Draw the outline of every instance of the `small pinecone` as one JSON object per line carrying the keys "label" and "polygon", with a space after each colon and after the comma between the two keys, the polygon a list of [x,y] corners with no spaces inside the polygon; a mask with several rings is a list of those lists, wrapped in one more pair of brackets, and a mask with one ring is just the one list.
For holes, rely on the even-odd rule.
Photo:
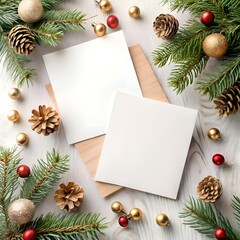
{"label": "small pinecone", "polygon": [[169,39],[176,34],[178,30],[179,24],[178,20],[173,16],[169,14],[160,14],[160,15],[156,17],[155,21],[153,23],[153,27],[156,34],[159,38],[165,39]]}
{"label": "small pinecone", "polygon": [[32,115],[30,119],[28,121],[33,124],[31,128],[37,132],[37,133],[41,134],[41,133],[46,136],[58,130],[58,128],[60,124],[60,118],[58,112],[49,107],[47,109],[45,105],[40,105],[39,107],[39,111],[38,111],[34,109],[32,111]]}
{"label": "small pinecone", "polygon": [[58,189],[55,193],[54,200],[55,198],[56,203],[60,208],[60,209],[68,211],[68,212],[76,210],[81,204],[83,200],[84,195],[84,191],[83,188],[73,182],[69,182],[67,186],[64,183],[60,184],[60,189]]}
{"label": "small pinecone", "polygon": [[215,109],[217,109],[219,113],[219,116],[227,116],[238,111],[240,106],[240,81],[239,81],[235,83],[235,84],[218,96],[216,98],[214,101],[215,105]]}
{"label": "small pinecone", "polygon": [[216,178],[211,176],[207,176],[199,183],[197,188],[197,192],[200,198],[206,202],[214,203],[221,195],[222,193],[222,186],[220,180]]}
{"label": "small pinecone", "polygon": [[17,25],[13,27],[9,33],[8,37],[9,43],[10,46],[15,49],[16,52],[20,54],[27,55],[32,53],[35,47],[35,39],[33,34],[29,28],[25,26],[21,25]]}

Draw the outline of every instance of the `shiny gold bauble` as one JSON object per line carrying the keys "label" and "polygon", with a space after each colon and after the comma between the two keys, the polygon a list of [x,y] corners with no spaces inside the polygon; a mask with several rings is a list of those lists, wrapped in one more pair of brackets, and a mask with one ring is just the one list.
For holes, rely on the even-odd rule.
{"label": "shiny gold bauble", "polygon": [[121,213],[123,210],[123,205],[120,203],[122,202],[116,201],[112,203],[111,208],[113,212],[117,213]]}
{"label": "shiny gold bauble", "polygon": [[21,95],[21,91],[17,88],[13,88],[9,89],[8,93],[9,97],[15,100],[18,99],[20,99]]}
{"label": "shiny gold bauble", "polygon": [[20,119],[20,113],[19,115],[18,111],[14,110],[12,110],[8,112],[7,116],[9,120],[10,121],[15,123],[16,122]]}
{"label": "shiny gold bauble", "polygon": [[164,227],[169,225],[170,223],[168,216],[166,214],[160,213],[162,214],[158,214],[156,218],[156,222],[159,226]]}
{"label": "shiny gold bauble", "polygon": [[228,44],[227,40],[224,35],[223,35],[219,33],[214,33],[209,35],[204,39],[202,47],[203,47],[203,50],[207,56],[216,58],[220,58],[224,56],[228,49]]}
{"label": "shiny gold bauble", "polygon": [[44,9],[42,3],[38,0],[23,0],[19,3],[18,10],[18,14],[22,21],[26,22],[27,23],[35,23],[39,21],[43,18],[44,14]]}
{"label": "shiny gold bauble", "polygon": [[17,133],[16,140],[16,141],[18,145],[23,145],[27,144],[27,143],[29,140],[28,135],[25,133],[19,133],[18,135]]}
{"label": "shiny gold bauble", "polygon": [[108,12],[112,9],[112,5],[110,1],[106,0],[96,0],[95,2],[99,5],[100,9],[104,12]]}
{"label": "shiny gold bauble", "polygon": [[129,215],[130,215],[132,220],[137,221],[141,219],[142,217],[142,211],[138,208],[134,208],[130,210]]}
{"label": "shiny gold bauble", "polygon": [[92,25],[94,29],[95,34],[100,37],[105,35],[107,30],[105,25],[102,23],[92,23]]}
{"label": "shiny gold bauble", "polygon": [[8,213],[10,221],[14,224],[21,225],[25,224],[29,222],[33,219],[35,212],[35,206],[33,202],[27,199],[19,199],[14,201],[10,204],[10,205],[8,209]]}
{"label": "shiny gold bauble", "polygon": [[135,19],[140,17],[141,12],[139,8],[140,7],[134,6],[133,6],[129,8],[128,12],[130,17],[135,18]]}
{"label": "shiny gold bauble", "polygon": [[215,141],[215,140],[219,140],[221,138],[221,134],[219,130],[216,128],[211,128],[207,131],[209,132],[207,133],[209,138]]}

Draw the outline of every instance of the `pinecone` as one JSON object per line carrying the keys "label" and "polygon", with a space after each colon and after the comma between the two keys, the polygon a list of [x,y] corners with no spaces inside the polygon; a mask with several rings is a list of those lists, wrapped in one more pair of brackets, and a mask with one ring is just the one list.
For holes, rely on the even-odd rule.
{"label": "pinecone", "polygon": [[173,16],[169,14],[160,14],[160,15],[156,17],[155,21],[153,23],[153,27],[156,34],[159,38],[165,39],[169,39],[176,34],[178,30],[179,24],[178,20]]}
{"label": "pinecone", "polygon": [[41,105],[37,108],[39,108],[39,111],[38,111],[34,109],[32,111],[32,115],[30,119],[28,121],[33,124],[31,128],[37,132],[37,133],[45,135],[45,136],[58,130],[58,128],[60,124],[60,118],[58,112],[49,107],[47,109],[45,105]]}
{"label": "pinecone", "polygon": [[227,116],[238,111],[240,106],[240,81],[239,81],[235,83],[235,84],[218,96],[216,98],[214,101],[215,105],[215,109],[217,109],[219,113],[219,116]]}
{"label": "pinecone", "polygon": [[211,176],[207,176],[199,183],[197,188],[197,192],[200,198],[206,202],[210,202],[212,203],[214,202],[221,196],[222,192],[222,186],[220,180],[216,178]]}
{"label": "pinecone", "polygon": [[32,53],[35,47],[35,39],[33,34],[29,28],[25,26],[21,25],[15,25],[11,30],[8,35],[9,45],[16,50],[16,52],[20,54],[27,55]]}
{"label": "pinecone", "polygon": [[73,182],[69,182],[67,186],[64,183],[60,184],[60,189],[58,189],[55,193],[54,200],[55,198],[56,203],[60,208],[60,209],[68,211],[68,212],[76,210],[81,204],[83,200],[84,192],[83,188]]}

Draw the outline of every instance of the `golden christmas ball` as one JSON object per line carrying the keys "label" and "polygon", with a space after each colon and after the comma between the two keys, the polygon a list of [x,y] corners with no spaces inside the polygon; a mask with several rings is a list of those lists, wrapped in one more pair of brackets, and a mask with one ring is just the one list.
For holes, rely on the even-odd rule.
{"label": "golden christmas ball", "polygon": [[7,116],[9,120],[10,121],[14,123],[18,121],[20,119],[20,115],[18,111],[14,110],[12,110],[8,112]]}
{"label": "golden christmas ball", "polygon": [[8,208],[8,213],[10,221],[14,224],[21,225],[25,224],[29,222],[33,219],[35,212],[35,206],[33,202],[27,199],[22,199],[24,198],[13,201]]}
{"label": "golden christmas ball", "polygon": [[158,214],[156,218],[156,222],[159,226],[164,227],[169,225],[170,223],[168,216],[166,214],[160,213],[162,214]]}
{"label": "golden christmas ball", "polygon": [[8,93],[9,97],[15,100],[20,99],[21,95],[21,91],[17,88],[12,88],[10,89],[9,89]]}
{"label": "golden christmas ball", "polygon": [[18,10],[18,14],[22,21],[26,22],[27,23],[35,23],[39,21],[43,18],[44,14],[44,9],[42,3],[38,0],[23,0],[19,3]]}
{"label": "golden christmas ball", "polygon": [[135,18],[135,19],[140,17],[141,12],[139,8],[140,7],[134,6],[133,6],[129,8],[128,12],[130,17]]}
{"label": "golden christmas ball", "polygon": [[92,23],[92,26],[94,29],[95,34],[100,37],[105,35],[107,30],[105,25],[102,23]]}
{"label": "golden christmas ball", "polygon": [[210,137],[210,139],[215,141],[216,140],[220,140],[221,136],[221,135],[220,131],[216,128],[211,128],[208,130],[208,134],[207,132],[209,139]]}
{"label": "golden christmas ball", "polygon": [[99,5],[100,9],[104,12],[108,12],[112,9],[112,5],[110,1],[106,0],[96,0],[95,2]]}
{"label": "golden christmas ball", "polygon": [[131,209],[129,213],[131,217],[132,220],[137,221],[141,219],[142,217],[142,211],[138,208],[135,208]]}
{"label": "golden christmas ball", "polygon": [[227,40],[224,35],[223,35],[219,33],[215,33],[208,35],[204,40],[202,45],[203,49],[203,50],[207,56],[216,58],[220,58],[224,56],[228,49],[228,44]]}
{"label": "golden christmas ball", "polygon": [[111,208],[113,212],[117,213],[121,213],[123,210],[123,206],[121,202],[117,201],[116,201],[112,203]]}
{"label": "golden christmas ball", "polygon": [[28,135],[25,133],[19,133],[18,135],[17,133],[16,140],[17,144],[20,145],[24,145],[28,143],[29,139]]}

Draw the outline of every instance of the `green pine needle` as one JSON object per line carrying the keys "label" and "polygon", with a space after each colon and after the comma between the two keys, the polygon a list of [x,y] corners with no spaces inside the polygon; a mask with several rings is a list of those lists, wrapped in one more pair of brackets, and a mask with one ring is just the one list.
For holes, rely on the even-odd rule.
{"label": "green pine needle", "polygon": [[31,175],[24,181],[21,190],[20,197],[29,199],[33,201],[34,203],[38,203],[49,194],[52,190],[55,184],[60,180],[62,175],[67,172],[69,168],[68,164],[69,160],[69,156],[62,156],[54,150],[52,152],[48,152],[46,156],[46,161],[42,160],[39,160],[37,165],[34,165],[31,171]]}
{"label": "green pine needle", "polygon": [[41,0],[41,2],[45,10],[47,10],[51,9],[57,4],[65,2],[65,0]]}

